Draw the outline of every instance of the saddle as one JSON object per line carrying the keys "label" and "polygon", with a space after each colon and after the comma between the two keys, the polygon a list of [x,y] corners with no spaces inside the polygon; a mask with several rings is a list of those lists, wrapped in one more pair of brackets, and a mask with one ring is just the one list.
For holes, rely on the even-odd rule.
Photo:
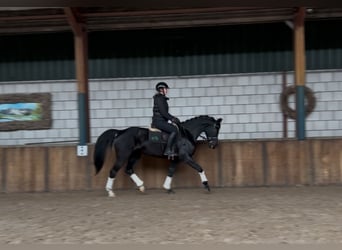
{"label": "saddle", "polygon": [[162,143],[166,144],[168,140],[169,134],[159,129],[151,127],[149,127],[149,139],[151,142],[158,143]]}

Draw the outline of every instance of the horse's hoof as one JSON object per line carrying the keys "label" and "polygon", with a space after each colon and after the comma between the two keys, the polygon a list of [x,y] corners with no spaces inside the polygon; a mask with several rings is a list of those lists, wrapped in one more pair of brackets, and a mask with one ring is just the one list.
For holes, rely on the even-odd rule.
{"label": "horse's hoof", "polygon": [[139,191],[143,193],[145,192],[145,187],[144,186],[140,186],[139,188],[138,186]]}
{"label": "horse's hoof", "polygon": [[172,189],[168,189],[167,192],[167,194],[175,194],[174,190]]}
{"label": "horse's hoof", "polygon": [[112,191],[108,191],[108,197],[115,197],[115,193]]}
{"label": "horse's hoof", "polygon": [[208,190],[209,193],[211,191],[210,186],[209,186],[207,181],[203,182],[204,187]]}

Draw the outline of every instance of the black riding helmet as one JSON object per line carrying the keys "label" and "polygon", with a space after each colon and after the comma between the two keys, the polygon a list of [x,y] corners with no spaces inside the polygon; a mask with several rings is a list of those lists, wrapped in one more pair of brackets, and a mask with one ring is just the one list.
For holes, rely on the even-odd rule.
{"label": "black riding helmet", "polygon": [[169,89],[169,86],[164,82],[161,82],[157,83],[157,84],[155,88],[157,92],[158,90],[158,93],[160,88],[164,88]]}

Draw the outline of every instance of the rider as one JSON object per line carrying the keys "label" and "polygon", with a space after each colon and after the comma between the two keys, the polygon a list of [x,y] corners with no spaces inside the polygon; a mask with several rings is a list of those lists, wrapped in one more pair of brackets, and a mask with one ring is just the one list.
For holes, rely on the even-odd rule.
{"label": "rider", "polygon": [[174,116],[169,113],[169,107],[167,101],[170,99],[166,96],[168,91],[169,87],[165,82],[159,82],[155,87],[157,93],[153,96],[154,102],[153,109],[152,126],[168,133],[170,133],[164,155],[168,155],[168,158],[172,158],[176,155],[174,147],[175,142],[178,135],[178,128],[170,123],[168,122],[170,121],[177,124],[180,124],[180,120]]}

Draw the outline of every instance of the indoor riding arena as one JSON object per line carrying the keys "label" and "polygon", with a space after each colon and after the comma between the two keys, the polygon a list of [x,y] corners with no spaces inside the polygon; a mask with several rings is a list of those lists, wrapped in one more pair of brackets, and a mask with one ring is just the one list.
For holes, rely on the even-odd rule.
{"label": "indoor riding arena", "polygon": [[[167,173],[167,161],[162,159],[145,157],[137,167],[137,174],[144,180],[146,189],[145,194],[138,191],[132,181],[121,171],[114,186],[116,197],[109,198],[104,188],[111,161],[115,156],[110,159],[102,172],[95,176],[91,158],[86,159],[75,156],[75,146],[48,148],[43,147],[7,148],[1,150],[1,158],[9,160],[2,172],[3,187],[7,191],[0,194],[1,204],[0,208],[1,220],[0,242],[7,244],[36,243],[57,244],[114,244],[142,243],[147,244],[212,244],[216,243],[229,244],[247,243],[292,244],[341,243],[342,207],[341,198],[341,140],[308,140],[304,142],[293,141],[233,142],[221,142],[217,149],[211,150],[204,144],[200,144],[194,158],[206,171],[211,189],[211,193],[203,188],[197,173],[187,165],[179,165],[174,178],[174,193],[169,194],[161,187]],[[19,159],[26,164],[18,164],[14,159]]]}
{"label": "indoor riding arena", "polygon": [[94,191],[46,193],[31,193],[1,194],[1,225],[0,238],[1,244],[152,244],[193,244],[202,246],[220,244],[340,244],[342,240],[341,235],[341,214],[340,187],[331,186],[327,187],[285,187],[235,188],[213,188],[210,195],[199,188],[176,189],[176,194],[166,194],[163,190],[157,189],[148,190],[145,194],[136,193],[134,189],[117,191],[117,197],[113,199],[106,197],[103,191]]}
{"label": "indoor riding arena", "polygon": [[[313,249],[334,245],[339,249],[342,244],[342,42],[342,8],[274,7],[231,7],[219,0],[175,1],[169,6],[157,1],[129,1],[117,1],[113,7],[0,7],[0,248],[9,247],[73,246],[91,247],[118,246],[155,247],[159,249],[183,246],[200,248],[238,246],[309,246]],[[110,178],[119,154],[128,155],[123,165],[134,163],[130,157],[141,149],[136,144],[126,150],[114,150],[125,128],[150,128],[156,83],[167,83],[170,87],[168,94],[169,113],[181,121],[181,142],[195,148],[194,154],[178,164],[171,182],[169,159],[143,154],[131,170],[122,166],[115,178]],[[201,118],[212,121],[195,128],[198,138],[183,124]],[[112,137],[105,140],[107,148],[99,146],[101,134],[109,130],[114,131]],[[106,153],[102,160],[94,156],[99,148]],[[158,140],[161,153],[166,145]]]}

